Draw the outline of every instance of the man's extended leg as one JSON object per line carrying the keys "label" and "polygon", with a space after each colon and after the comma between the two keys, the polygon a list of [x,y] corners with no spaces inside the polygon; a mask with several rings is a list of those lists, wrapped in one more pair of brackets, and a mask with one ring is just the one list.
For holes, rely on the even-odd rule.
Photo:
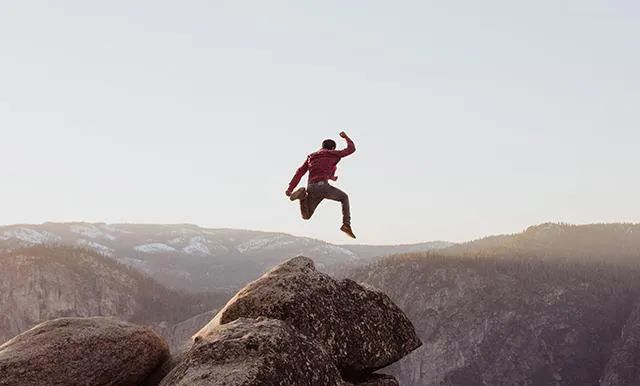
{"label": "man's extended leg", "polygon": [[341,190],[333,186],[327,184],[323,186],[323,196],[328,199],[341,202],[342,208],[343,225],[350,225],[351,222],[349,198],[347,194]]}
{"label": "man's extended leg", "polygon": [[355,239],[356,237],[352,230],[350,223],[351,223],[350,208],[349,198],[347,194],[341,190],[328,184],[323,187],[324,196],[325,198],[341,202],[342,206],[343,224],[340,229],[342,231],[351,237]]}

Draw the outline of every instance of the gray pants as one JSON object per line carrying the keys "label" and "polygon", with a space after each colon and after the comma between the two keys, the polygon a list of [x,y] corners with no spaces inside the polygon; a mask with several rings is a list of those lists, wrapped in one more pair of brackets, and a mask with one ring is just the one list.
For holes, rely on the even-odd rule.
{"label": "gray pants", "polygon": [[331,185],[325,181],[320,182],[308,185],[307,190],[308,194],[306,198],[300,201],[300,206],[302,217],[303,219],[307,220],[311,218],[315,210],[323,199],[327,199],[341,202],[342,206],[343,224],[350,225],[351,218],[350,215],[350,207],[348,195],[341,190]]}

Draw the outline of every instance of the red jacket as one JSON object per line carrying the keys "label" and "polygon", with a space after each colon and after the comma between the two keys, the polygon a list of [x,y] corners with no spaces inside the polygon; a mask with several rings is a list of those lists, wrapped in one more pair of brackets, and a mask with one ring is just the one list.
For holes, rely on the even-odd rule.
{"label": "red jacket", "polygon": [[299,183],[304,174],[309,171],[308,183],[313,183],[325,180],[336,180],[335,171],[336,173],[337,165],[341,158],[345,157],[355,152],[356,148],[353,142],[350,138],[346,138],[347,144],[347,148],[340,150],[335,150],[321,149],[309,155],[302,165],[298,168],[294,176],[289,185],[287,192],[292,193],[295,188]]}

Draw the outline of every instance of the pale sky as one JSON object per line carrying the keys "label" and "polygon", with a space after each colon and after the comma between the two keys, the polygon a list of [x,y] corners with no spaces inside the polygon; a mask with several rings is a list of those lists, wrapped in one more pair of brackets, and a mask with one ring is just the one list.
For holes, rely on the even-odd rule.
{"label": "pale sky", "polygon": [[559,221],[574,223],[640,221],[640,2],[634,0],[444,1],[62,1],[0,0],[0,224],[50,221],[180,223],[286,232],[336,242],[350,242],[339,232],[340,212],[338,203],[323,202],[311,222],[304,222],[283,193],[297,166],[327,138],[334,138],[344,128],[356,142],[357,152],[339,164],[337,185],[350,194],[357,242],[382,244],[440,240],[462,241],[496,233],[513,233],[540,222]]}

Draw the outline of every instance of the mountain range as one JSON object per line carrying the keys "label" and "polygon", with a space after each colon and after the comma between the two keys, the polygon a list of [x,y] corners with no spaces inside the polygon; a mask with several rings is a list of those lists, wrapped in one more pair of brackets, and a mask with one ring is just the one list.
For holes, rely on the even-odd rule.
{"label": "mountain range", "polygon": [[15,225],[0,227],[0,251],[36,245],[62,245],[79,247],[94,251],[149,275],[168,287],[191,292],[226,291],[236,290],[268,269],[292,256],[303,255],[312,258],[320,269],[333,270],[368,264],[374,257],[390,254],[417,251],[424,251],[447,247],[453,243],[438,241],[409,245],[387,246],[353,245],[335,245],[318,240],[286,234],[232,229],[210,229],[187,224],[170,225],[144,224],[64,223],[46,223],[37,225]]}

